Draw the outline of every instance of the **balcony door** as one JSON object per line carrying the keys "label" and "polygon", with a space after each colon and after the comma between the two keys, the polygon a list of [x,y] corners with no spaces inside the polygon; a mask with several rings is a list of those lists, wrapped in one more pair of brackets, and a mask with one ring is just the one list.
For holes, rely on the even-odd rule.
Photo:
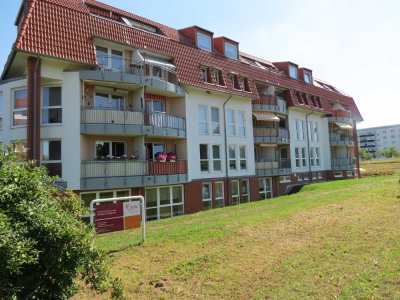
{"label": "balcony door", "polygon": [[165,102],[161,100],[147,100],[146,102],[148,114],[148,117],[149,125],[159,127],[165,127],[166,125],[166,121],[165,110],[166,112]]}
{"label": "balcony door", "polygon": [[95,96],[95,108],[98,109],[119,110],[123,110],[125,106],[125,100],[123,96],[117,95],[112,95],[101,93],[96,93]]}
{"label": "balcony door", "polygon": [[273,195],[272,190],[272,178],[270,177],[266,177],[268,178],[260,178],[259,181],[259,190],[260,200],[272,198]]}
{"label": "balcony door", "polygon": [[147,143],[145,144],[146,152],[146,159],[149,160],[156,160],[155,157],[156,154],[160,152],[166,152],[166,145],[161,143]]}

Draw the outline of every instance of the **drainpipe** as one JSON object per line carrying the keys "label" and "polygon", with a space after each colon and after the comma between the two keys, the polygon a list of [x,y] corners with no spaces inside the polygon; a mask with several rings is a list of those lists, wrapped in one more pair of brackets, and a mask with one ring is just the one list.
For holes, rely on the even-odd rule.
{"label": "drainpipe", "polygon": [[226,110],[226,105],[230,100],[232,96],[232,94],[230,94],[223,104],[223,108],[224,124],[224,143],[225,159],[225,163],[226,167],[225,170],[225,174],[227,185],[227,189],[228,201],[230,204],[230,189],[229,178],[229,174],[228,167],[229,169],[228,161],[228,157],[229,153],[228,152],[227,137]]}
{"label": "drainpipe", "polygon": [[307,145],[308,160],[309,168],[309,179],[311,183],[313,180],[312,175],[311,164],[310,149],[309,131],[308,121],[308,117],[314,113],[314,111],[311,111],[313,112],[307,114],[306,117],[306,127]]}
{"label": "drainpipe", "polygon": [[[33,98],[33,134],[32,155],[34,160],[38,159],[37,158],[37,107],[37,100],[38,102],[37,95],[37,75],[39,64],[40,58],[38,55],[35,63],[34,74],[33,82],[34,80],[33,93],[34,93]],[[38,162],[37,160],[37,162],[38,166],[40,163],[40,157]]]}

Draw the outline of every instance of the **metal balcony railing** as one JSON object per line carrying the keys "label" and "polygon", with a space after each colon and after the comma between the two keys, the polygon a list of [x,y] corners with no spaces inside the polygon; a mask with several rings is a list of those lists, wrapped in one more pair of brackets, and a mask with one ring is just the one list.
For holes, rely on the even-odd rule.
{"label": "metal balcony railing", "polygon": [[272,127],[254,127],[253,130],[253,134],[255,138],[264,138],[271,139],[272,142],[277,139],[285,139],[289,140],[290,137],[289,130],[284,128]]}
{"label": "metal balcony railing", "polygon": [[291,172],[291,163],[290,159],[286,159],[266,160],[258,159],[256,162],[256,171],[258,176],[273,176],[290,174]]}
{"label": "metal balcony railing", "polygon": [[287,114],[287,103],[283,98],[277,97],[270,95],[261,95],[260,94],[259,99],[253,99],[252,103],[254,109],[265,110],[276,112],[281,112],[279,113]]}
{"label": "metal balcony railing", "polygon": [[338,133],[330,132],[330,140],[331,144],[340,145],[354,145],[354,136],[351,135]]}

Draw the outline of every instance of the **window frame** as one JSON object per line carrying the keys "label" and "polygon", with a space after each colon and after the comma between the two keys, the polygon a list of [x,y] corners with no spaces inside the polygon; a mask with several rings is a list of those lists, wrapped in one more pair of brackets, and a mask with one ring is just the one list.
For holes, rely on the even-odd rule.
{"label": "window frame", "polygon": [[[197,32],[196,36],[197,46],[198,48],[204,50],[208,52],[212,52],[212,38],[210,36],[198,31]],[[199,37],[206,38],[209,43],[208,47],[202,47],[200,41]],[[204,43],[204,40],[203,41]]]}
{"label": "window frame", "polygon": [[300,168],[301,166],[300,148],[301,147],[295,147],[295,166],[296,168]]}
{"label": "window frame", "polygon": [[279,176],[279,182],[282,183],[287,183],[292,182],[291,177],[292,176],[286,175],[282,176]]}
{"label": "window frame", "polygon": [[[240,171],[243,171],[247,170],[247,149],[246,145],[239,145],[239,167]],[[244,157],[242,157],[242,149],[244,149]],[[242,164],[244,161],[244,168],[242,168]]]}
{"label": "window frame", "polygon": [[[262,178],[259,178],[259,193],[260,197],[263,193],[262,199],[261,197],[260,200],[269,199],[273,197],[273,191],[272,182],[272,178],[270,177],[266,177]],[[262,182],[262,190],[260,187],[261,187],[260,183]],[[267,188],[269,184],[270,190],[267,189]],[[267,186],[267,181],[269,181],[269,183]],[[269,198],[268,196],[269,193]]]}
{"label": "window frame", "polygon": [[[241,181],[241,194],[240,203],[246,203],[250,202],[250,188],[249,181],[248,179],[244,179],[242,180]],[[247,190],[245,194],[244,192],[244,186]],[[244,199],[248,199],[246,201],[242,200]]]}
{"label": "window frame", "polygon": [[[212,146],[211,144],[211,151],[212,157],[211,155],[212,163],[212,168],[214,172],[221,172],[222,170],[222,162],[221,149],[221,145],[217,144],[213,144]],[[215,158],[214,155],[214,147],[218,147],[218,152],[219,158]],[[220,168],[218,169],[215,168],[215,163],[218,162],[219,162]]]}
{"label": "window frame", "polygon": [[[209,127],[208,122],[209,124],[208,117],[208,107],[204,105],[199,105],[197,110],[198,112],[198,118],[199,134],[202,135],[208,135],[209,133]],[[200,110],[202,110],[202,109],[206,110],[204,112],[205,120],[201,120],[200,118],[201,114],[200,115]],[[205,126],[205,130],[206,131],[202,132],[202,127],[201,125]]]}
{"label": "window frame", "polygon": [[[113,144],[116,143],[120,143],[124,144],[124,154],[122,155],[126,155],[127,151],[127,142],[125,141],[119,141],[101,140],[95,140],[95,155],[96,159],[102,159],[103,159],[101,155],[100,157],[97,154],[97,144],[100,143],[109,143],[109,153],[105,158],[105,159],[109,158],[113,158],[120,157],[120,156],[113,155]],[[108,157],[109,156],[111,157]]]}
{"label": "window frame", "polygon": [[[212,205],[212,186],[211,182],[204,182],[206,183],[202,183],[202,196],[203,210],[209,210],[213,208]],[[208,198],[205,198],[205,192],[204,194],[205,189],[204,189],[207,185],[208,187],[208,191],[209,193]]]}
{"label": "window frame", "polygon": [[[223,207],[225,206],[224,195],[225,197],[224,190],[224,182],[220,181],[218,181],[214,183],[215,185],[215,206],[216,208]],[[221,186],[221,189],[222,195],[217,195],[218,191],[218,190],[217,186]]]}
{"label": "window frame", "polygon": [[[218,107],[212,106],[210,110],[211,116],[211,129],[212,135],[221,135],[220,115],[220,108]],[[217,113],[217,116],[218,120],[216,121],[213,120],[213,110],[215,111],[216,109]],[[217,128],[218,128],[218,132],[216,134],[214,131],[215,128]],[[217,126],[215,127],[214,129],[214,126]]]}
{"label": "window frame", "polygon": [[[227,109],[229,110],[226,110],[226,117],[227,135],[230,136],[236,136],[236,126],[235,111],[231,109]],[[232,120],[230,120],[230,115],[232,118]]]}
{"label": "window frame", "polygon": [[[53,139],[42,139],[40,145],[41,154],[40,157],[40,165],[44,165],[45,166],[49,164],[54,164],[52,165],[59,164],[60,166],[61,175],[50,175],[53,176],[58,176],[62,179],[62,166],[63,168],[62,159],[62,139],[60,138],[55,138]],[[50,159],[50,142],[59,142],[60,144],[60,158],[58,159]],[[49,158],[47,161],[44,157],[45,151],[44,152],[45,147],[45,143],[47,143],[48,147],[46,152],[48,153]]]}
{"label": "window frame", "polygon": [[304,71],[304,81],[309,84],[313,84],[312,75],[312,73],[308,71]]}
{"label": "window frame", "polygon": [[[232,180],[230,185],[231,197],[231,205],[236,205],[240,204],[240,187],[239,180]],[[234,188],[235,185],[237,188],[237,194],[234,194],[233,188]],[[237,199],[236,201],[232,201],[235,199]]]}
{"label": "window frame", "polygon": [[[41,101],[41,114],[42,112],[41,123],[43,125],[59,125],[63,123],[62,121],[63,117],[62,106],[62,86],[42,86]],[[50,89],[53,88],[60,88],[60,105],[52,106],[44,106],[44,89]],[[45,123],[43,118],[44,114],[45,116],[44,111],[47,110],[49,114],[49,111],[52,109],[57,109],[61,111],[60,115],[61,121],[59,122],[49,122]],[[47,116],[48,121],[49,120],[49,116]]]}
{"label": "window frame", "polygon": [[238,46],[236,45],[225,41],[224,44],[224,53],[226,57],[237,61],[238,59]]}
{"label": "window frame", "polygon": [[[298,67],[294,65],[290,64],[289,65],[289,77],[293,79],[298,79]],[[294,74],[291,72],[295,71],[295,73]]]}
{"label": "window frame", "polygon": [[[204,173],[205,172],[210,172],[210,164],[209,157],[210,159],[209,150],[209,145],[207,144],[199,144],[199,150],[200,168],[200,172]],[[202,158],[202,150],[201,152],[202,145],[206,150],[207,157],[206,158]],[[202,162],[206,162],[207,164],[207,168],[206,170],[202,170]]]}
{"label": "window frame", "polygon": [[[27,126],[27,119],[25,124],[17,125],[15,125],[15,113],[22,112],[26,111],[25,112],[27,118],[28,115],[28,91],[26,87],[22,88],[12,89],[12,99],[13,97],[11,113],[12,117],[12,128],[25,127]],[[16,92],[20,92],[18,91],[25,91],[26,95],[26,106],[21,108],[15,108],[15,102],[16,98],[15,96]]]}
{"label": "window frame", "polygon": [[[161,217],[161,209],[165,208],[170,207],[170,216],[166,218],[176,217],[175,216],[183,215],[185,211],[184,190],[184,186],[182,185],[171,185],[169,186],[165,186],[151,187],[145,188],[145,198],[147,201],[147,191],[150,190],[156,190],[156,198],[157,196],[156,202],[156,206],[148,206],[146,201],[146,220],[148,220],[148,210],[152,210],[156,209],[157,213],[156,219],[152,218],[151,220],[156,220],[165,219]],[[160,190],[165,188],[169,188],[169,203],[167,204],[161,204],[160,195]],[[174,203],[174,201],[173,194],[174,196],[173,189],[176,188],[180,188],[181,192],[180,197],[182,201],[177,203]],[[183,207],[182,208],[182,213],[176,214],[174,214],[174,207],[178,207],[179,206]]]}
{"label": "window frame", "polygon": [[306,147],[301,147],[301,162],[302,160],[301,166],[303,167],[307,167],[307,154]]}
{"label": "window frame", "polygon": [[[238,136],[241,137],[246,137],[246,124],[245,111],[237,111],[237,118]],[[242,116],[242,120],[240,120],[240,115]]]}
{"label": "window frame", "polygon": [[[228,146],[228,153],[229,171],[234,171],[234,172],[238,171],[237,160],[236,150],[236,146],[235,144],[231,144],[229,145]],[[234,168],[235,169],[231,168],[231,163],[234,162]],[[233,157],[231,157],[231,149],[233,149]]]}
{"label": "window frame", "polygon": [[214,69],[213,71],[215,78],[217,87],[218,86],[224,87],[226,86],[223,76],[222,70],[218,69]]}

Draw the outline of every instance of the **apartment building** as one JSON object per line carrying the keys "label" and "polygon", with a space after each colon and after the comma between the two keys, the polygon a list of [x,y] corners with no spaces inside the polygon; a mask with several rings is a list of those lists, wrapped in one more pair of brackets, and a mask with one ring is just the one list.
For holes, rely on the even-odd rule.
{"label": "apartment building", "polygon": [[93,199],[140,194],[145,196],[148,221],[283,195],[292,187],[318,181],[357,177],[358,163],[356,125],[362,118],[353,99],[330,84],[314,78],[312,70],[300,67],[292,62],[272,62],[241,52],[239,42],[226,37],[215,37],[212,31],[196,26],[177,30],[93,0],[24,0],[16,17],[17,37],[1,76],[0,89],[0,141],[27,148],[27,159],[33,159],[48,169],[49,174],[59,176],[57,184],[76,191],[87,204]]}
{"label": "apartment building", "polygon": [[400,124],[396,125],[383,126],[361,129],[357,130],[358,139],[360,148],[365,149],[369,153],[379,158],[378,152],[386,150],[392,147],[400,151]]}

